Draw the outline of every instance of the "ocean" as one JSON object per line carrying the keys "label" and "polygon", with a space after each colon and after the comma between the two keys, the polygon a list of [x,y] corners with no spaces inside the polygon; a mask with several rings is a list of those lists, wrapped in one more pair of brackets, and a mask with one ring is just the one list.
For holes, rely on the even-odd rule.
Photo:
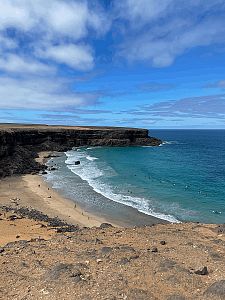
{"label": "ocean", "polygon": [[[150,130],[150,135],[160,138],[165,142],[159,147],[138,146],[134,147],[82,147],[71,150],[59,157],[52,158],[47,165],[57,165],[58,169],[45,175],[46,180],[68,198],[75,200],[86,209],[95,213],[101,212],[106,216],[116,202],[135,208],[141,212],[173,222],[191,221],[209,223],[225,223],[225,130]],[[76,160],[81,161],[80,165],[73,165]]]}

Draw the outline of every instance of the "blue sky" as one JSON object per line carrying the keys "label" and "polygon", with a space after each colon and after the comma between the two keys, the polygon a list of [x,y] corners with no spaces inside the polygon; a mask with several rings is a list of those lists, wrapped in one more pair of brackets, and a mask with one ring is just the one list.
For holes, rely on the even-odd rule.
{"label": "blue sky", "polygon": [[128,126],[150,128],[225,128],[225,0],[191,0],[187,1],[169,0],[125,0],[121,1],[111,0],[81,0],[5,0],[0,2],[0,122],[37,123],[75,125],[99,125]]}

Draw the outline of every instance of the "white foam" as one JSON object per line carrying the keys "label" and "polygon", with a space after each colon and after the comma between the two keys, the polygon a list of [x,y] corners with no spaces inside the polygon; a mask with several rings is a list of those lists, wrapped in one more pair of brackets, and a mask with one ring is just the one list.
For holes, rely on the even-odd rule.
{"label": "white foam", "polygon": [[91,161],[97,160],[99,158],[88,156],[85,158]]}
{"label": "white foam", "polygon": [[178,142],[174,141],[163,141],[159,146],[161,147],[165,145],[169,145],[178,144]]}
{"label": "white foam", "polygon": [[[95,161],[96,160],[87,160],[86,151],[80,151],[79,153],[72,151],[67,151],[66,154],[67,158],[66,162],[67,166],[73,173],[77,175],[82,179],[88,182],[88,184],[92,187],[94,191],[113,201],[132,207],[145,214],[153,216],[162,219],[166,220],[173,223],[179,223],[179,221],[174,217],[170,215],[155,212],[150,208],[151,201],[144,198],[132,197],[128,195],[118,194],[114,193],[110,187],[101,181],[101,176],[106,176],[111,170],[107,168],[103,170],[99,169]],[[70,164],[76,160],[80,160],[82,164],[78,165]]]}
{"label": "white foam", "polygon": [[140,146],[143,148],[152,148],[156,146],[154,146]]}

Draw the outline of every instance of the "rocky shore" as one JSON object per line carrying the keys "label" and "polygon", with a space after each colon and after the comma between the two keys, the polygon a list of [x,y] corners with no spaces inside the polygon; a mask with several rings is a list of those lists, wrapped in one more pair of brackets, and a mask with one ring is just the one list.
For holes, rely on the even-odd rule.
{"label": "rocky shore", "polygon": [[109,127],[73,127],[57,126],[35,125],[6,125],[2,124],[0,127],[0,177],[10,176],[14,174],[21,174],[36,173],[45,168],[35,160],[38,152],[45,151],[67,151],[73,147],[80,146],[124,146],[147,145],[156,146],[160,145],[161,140],[148,136],[148,130],[144,129]]}

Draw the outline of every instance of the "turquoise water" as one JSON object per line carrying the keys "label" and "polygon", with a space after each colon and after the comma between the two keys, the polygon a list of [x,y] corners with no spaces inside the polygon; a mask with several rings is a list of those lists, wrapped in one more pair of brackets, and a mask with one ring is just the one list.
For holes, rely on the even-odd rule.
{"label": "turquoise water", "polygon": [[[142,212],[175,222],[180,221],[197,221],[209,223],[220,223],[225,222],[225,131],[219,130],[152,130],[151,135],[161,138],[165,143],[159,147],[99,147],[95,148],[89,147],[68,151],[65,156],[54,160],[61,167],[56,173],[47,175],[48,180],[54,182],[56,187],[66,190],[69,186],[69,196],[84,201],[88,198],[88,205],[98,206],[98,197],[103,196],[109,200],[122,203],[136,208]],[[75,160],[81,160],[79,167],[74,165]]]}

